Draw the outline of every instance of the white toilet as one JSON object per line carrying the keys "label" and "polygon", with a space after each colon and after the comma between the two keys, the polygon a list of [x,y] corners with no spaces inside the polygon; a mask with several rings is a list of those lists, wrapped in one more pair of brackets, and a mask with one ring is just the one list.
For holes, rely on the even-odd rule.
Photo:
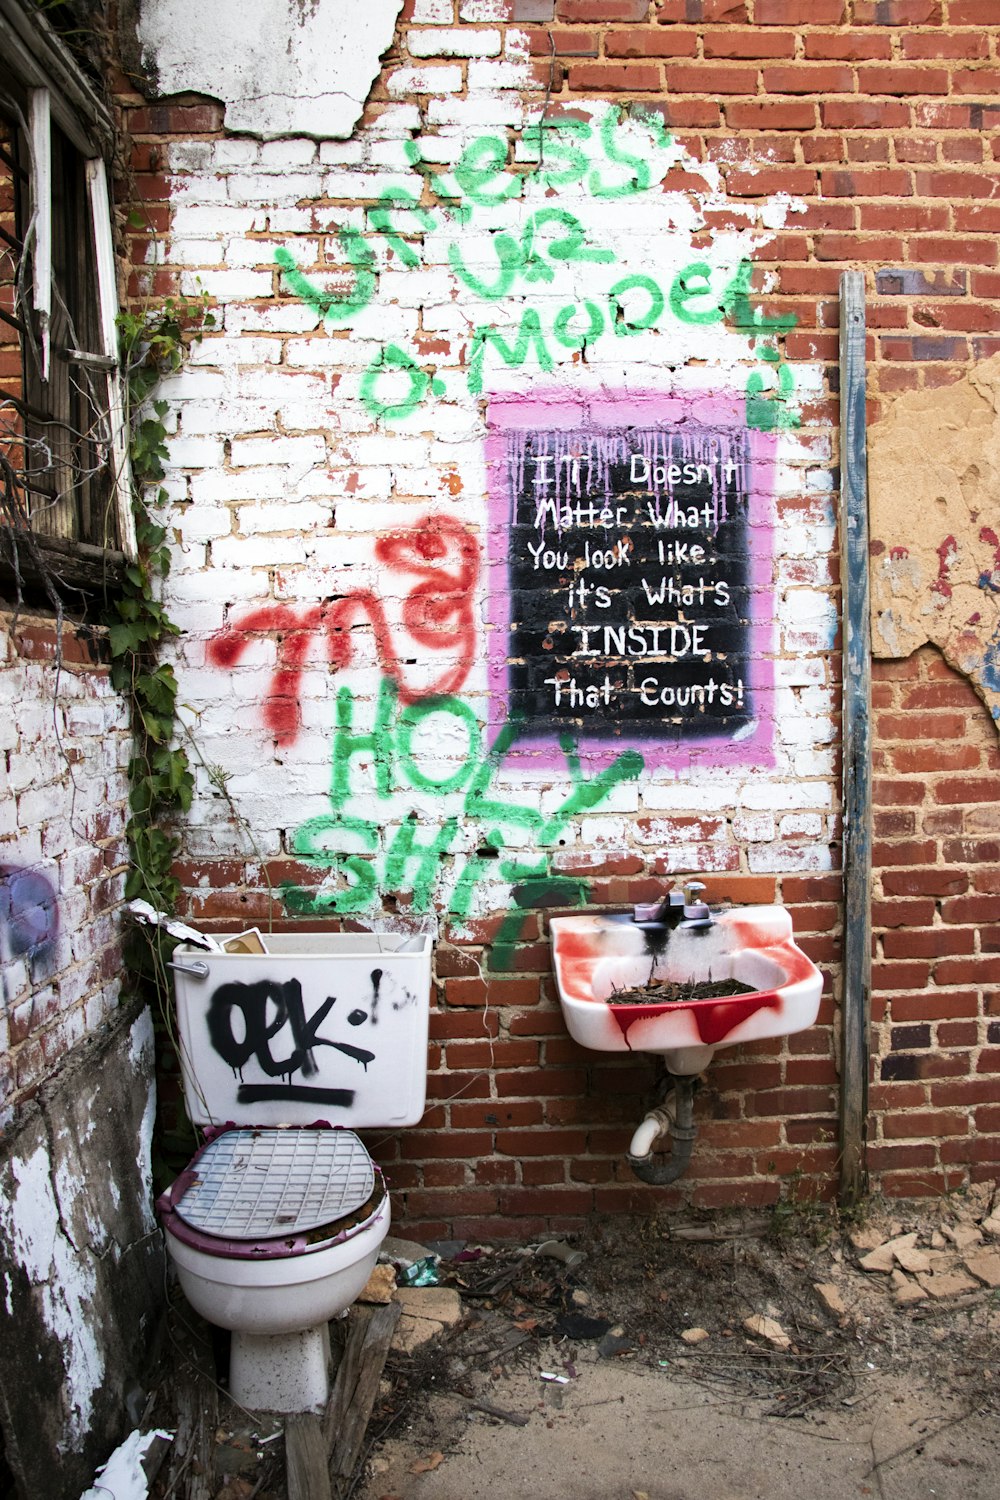
{"label": "white toilet", "polygon": [[370,1276],[391,1219],[388,1196],[379,1170],[354,1132],[354,1127],[401,1128],[419,1121],[425,1102],[431,947],[430,935],[297,933],[269,935],[266,954],[217,954],[182,946],[174,954],[179,1044],[188,1113],[207,1141],[157,1205],[181,1286],[193,1307],[212,1323],[232,1331],[230,1392],[247,1409],[289,1412],[321,1409],[329,1396],[329,1320],[349,1308]]}

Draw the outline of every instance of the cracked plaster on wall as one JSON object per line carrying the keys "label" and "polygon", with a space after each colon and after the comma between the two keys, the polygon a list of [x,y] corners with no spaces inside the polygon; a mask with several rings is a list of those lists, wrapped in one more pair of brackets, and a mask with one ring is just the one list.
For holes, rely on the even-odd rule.
{"label": "cracked plaster on wall", "polygon": [[926,642],[936,644],[949,664],[968,677],[996,720],[1000,720],[1000,518],[996,498],[1000,491],[1000,358],[997,354],[950,387],[902,393],[869,433],[872,637],[876,657],[904,658]]}
{"label": "cracked plaster on wall", "polygon": [[207,7],[202,0],[142,0],[137,30],[144,64],[156,81],[156,92],[162,96],[193,91],[224,101],[227,130],[272,139],[293,135],[329,139],[349,139],[380,68],[381,55],[391,43],[402,0],[335,0],[331,5],[305,0],[217,0]]}

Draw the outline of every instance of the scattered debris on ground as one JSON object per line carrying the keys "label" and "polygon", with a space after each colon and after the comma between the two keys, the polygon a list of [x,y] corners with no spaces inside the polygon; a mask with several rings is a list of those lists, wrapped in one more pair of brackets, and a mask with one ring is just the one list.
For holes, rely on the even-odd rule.
{"label": "scattered debris on ground", "polygon": [[[767,1416],[788,1419],[851,1407],[874,1372],[889,1378],[919,1369],[950,1401],[1000,1414],[1000,1199],[991,1183],[945,1199],[869,1204],[864,1222],[844,1222],[832,1208],[789,1202],[766,1214],[727,1212],[680,1220],[672,1214],[598,1219],[577,1235],[536,1245],[416,1244],[392,1239],[364,1297],[334,1331],[343,1353],[331,1410],[323,1421],[267,1419],[240,1412],[216,1383],[211,1332],[180,1304],[174,1309],[175,1379],[163,1386],[150,1418],[178,1435],[149,1493],[160,1500],[315,1500],[326,1491],[301,1487],[311,1464],[325,1466],[334,1500],[350,1500],[386,1440],[423,1413],[416,1462],[435,1468],[448,1444],[426,1424],[430,1394],[445,1394],[472,1419],[517,1429],[540,1413],[554,1421],[564,1390],[597,1364],[633,1364],[683,1377],[708,1390],[764,1401]],[[516,1410],[499,1388],[511,1370],[532,1373],[538,1402]],[[401,1285],[416,1269],[423,1285]]]}

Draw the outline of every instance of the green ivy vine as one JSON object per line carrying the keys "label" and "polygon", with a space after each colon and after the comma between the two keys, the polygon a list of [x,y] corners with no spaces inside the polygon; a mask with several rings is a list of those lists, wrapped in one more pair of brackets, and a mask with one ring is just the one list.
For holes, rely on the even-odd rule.
{"label": "green ivy vine", "polygon": [[123,312],[118,316],[139,558],[126,567],[120,596],[113,602],[109,624],[112,684],[129,702],[135,744],[128,770],[130,788],[127,839],[131,861],[125,889],[126,900],[143,899],[160,911],[173,912],[181,888],[172,871],[179,840],[168,828],[173,817],[191,806],[194,781],[186,751],[175,744],[177,683],[172,666],[159,660],[162,643],[180,633],[157,595],[171,565],[166,528],[152,518],[146,502],[162,506],[168,498],[163,483],[167,454],[166,401],[151,399],[161,378],[180,369],[189,348],[215,321],[202,299],[168,299],[157,311]]}
{"label": "green ivy vine", "polygon": [[[129,815],[126,827],[129,863],[125,886],[125,900],[143,899],[159,912],[174,913],[181,887],[173,871],[180,840],[171,827],[177,815],[191,808],[194,782],[187,751],[175,742],[184,727],[177,716],[177,681],[172,665],[160,660],[162,644],[180,634],[159,597],[171,564],[166,528],[151,515],[169,499],[163,483],[167,453],[166,401],[154,399],[158,382],[181,367],[190,348],[215,321],[202,300],[168,299],[157,311],[121,312],[118,319],[138,556],[126,567],[120,591],[109,610],[108,625],[112,683],[129,704],[134,743],[129,766]],[[138,982],[149,984],[156,999],[154,1019],[159,1065],[176,1074],[178,1055],[167,968],[175,942],[162,928],[131,927],[126,940],[126,959]],[[195,1137],[182,1112],[158,1115],[153,1139],[153,1173],[156,1186],[167,1186],[188,1157]]]}

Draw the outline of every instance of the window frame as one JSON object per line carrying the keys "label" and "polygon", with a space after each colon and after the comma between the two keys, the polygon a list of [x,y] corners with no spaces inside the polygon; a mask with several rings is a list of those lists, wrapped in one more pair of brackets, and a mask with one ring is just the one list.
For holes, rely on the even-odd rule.
{"label": "window frame", "polygon": [[31,529],[31,542],[16,570],[33,583],[40,556],[59,580],[86,591],[115,583],[137,552],[123,380],[118,347],[117,317],[119,308],[108,171],[115,140],[114,120],[47,19],[23,0],[0,0],[0,69],[27,107],[18,121],[28,154],[31,274],[23,288],[21,316],[30,316],[40,355],[34,376],[29,376],[30,359],[22,332],[16,343],[21,355],[22,397],[28,396],[29,379],[48,381],[54,352],[51,343],[53,295],[53,131],[61,132],[60,159],[82,172],[82,195],[70,228],[88,236],[94,275],[93,292],[82,292],[93,339],[91,347],[62,349],[60,358],[84,370],[104,430],[99,439],[107,454],[110,480],[106,496],[117,526],[117,547]]}

